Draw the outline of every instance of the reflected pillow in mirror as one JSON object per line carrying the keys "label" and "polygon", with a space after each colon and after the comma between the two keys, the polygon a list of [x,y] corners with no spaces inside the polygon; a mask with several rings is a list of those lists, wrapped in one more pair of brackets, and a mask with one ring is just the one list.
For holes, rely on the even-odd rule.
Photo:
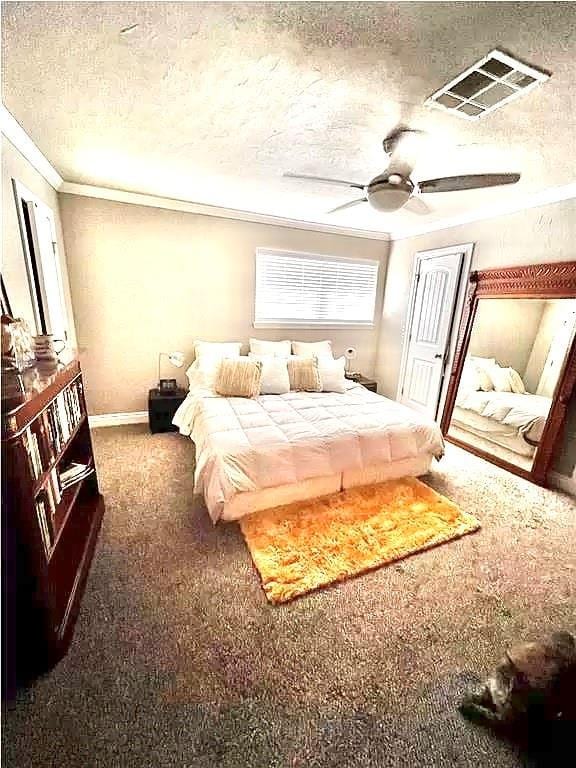
{"label": "reflected pillow in mirror", "polygon": [[494,390],[498,392],[513,392],[509,368],[503,368],[498,365],[494,365],[493,367],[486,371],[492,380]]}
{"label": "reflected pillow in mirror", "polygon": [[525,386],[523,381],[521,377],[517,371],[510,367],[506,369],[509,373],[510,382],[512,390],[512,392],[519,394],[525,394],[526,392]]}
{"label": "reflected pillow in mirror", "polygon": [[478,387],[481,391],[488,392],[494,390],[495,386],[487,368],[477,367],[476,366],[476,370],[479,382],[479,387]]}
{"label": "reflected pillow in mirror", "polygon": [[497,364],[495,358],[487,358],[475,356],[470,356],[469,361],[477,367],[483,369],[491,368]]}
{"label": "reflected pillow in mirror", "polygon": [[478,368],[468,360],[464,364],[460,381],[459,390],[461,393],[477,391],[481,389],[481,381]]}

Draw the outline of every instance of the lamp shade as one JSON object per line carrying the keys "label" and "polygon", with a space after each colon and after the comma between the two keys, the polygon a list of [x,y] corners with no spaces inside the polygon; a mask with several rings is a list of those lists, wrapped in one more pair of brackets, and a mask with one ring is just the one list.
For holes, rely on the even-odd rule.
{"label": "lamp shade", "polygon": [[172,352],[168,353],[168,358],[171,364],[177,368],[181,368],[184,364],[184,354],[181,352],[175,351],[177,352]]}
{"label": "lamp shade", "polygon": [[350,347],[345,350],[344,356],[345,354],[346,359],[351,360],[355,359],[357,356],[357,352],[355,348],[351,347]]}

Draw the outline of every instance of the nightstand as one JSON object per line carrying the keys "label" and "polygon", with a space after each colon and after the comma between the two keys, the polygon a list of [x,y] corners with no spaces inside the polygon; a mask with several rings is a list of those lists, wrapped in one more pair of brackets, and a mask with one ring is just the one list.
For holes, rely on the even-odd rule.
{"label": "nightstand", "polygon": [[163,392],[156,388],[149,390],[148,408],[149,414],[149,426],[152,433],[172,431],[177,431],[177,427],[172,424],[173,417],[177,409],[186,397],[187,393],[186,389],[178,388],[170,392]]}
{"label": "nightstand", "polygon": [[367,378],[363,376],[359,376],[354,378],[350,379],[360,384],[370,391],[377,393],[377,381]]}

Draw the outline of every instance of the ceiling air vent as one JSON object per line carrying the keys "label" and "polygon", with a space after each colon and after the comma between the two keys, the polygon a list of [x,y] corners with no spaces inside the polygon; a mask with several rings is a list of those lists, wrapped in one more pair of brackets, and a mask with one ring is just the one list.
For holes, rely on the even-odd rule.
{"label": "ceiling air vent", "polygon": [[426,100],[425,104],[457,115],[465,119],[475,120],[499,108],[509,102],[529,92],[535,87],[549,78],[549,75],[528,66],[497,50],[493,50],[485,57],[439,90]]}

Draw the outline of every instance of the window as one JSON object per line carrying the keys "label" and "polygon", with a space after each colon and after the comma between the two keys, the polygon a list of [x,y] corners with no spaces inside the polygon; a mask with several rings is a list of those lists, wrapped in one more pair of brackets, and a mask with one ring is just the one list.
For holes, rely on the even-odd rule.
{"label": "window", "polygon": [[320,326],[373,325],[379,261],[257,249],[256,255],[255,327],[270,326]]}
{"label": "window", "polygon": [[21,232],[35,323],[37,334],[49,333],[60,339],[66,340],[68,335],[68,321],[57,249],[56,231],[53,210],[14,180],[13,184]]}

